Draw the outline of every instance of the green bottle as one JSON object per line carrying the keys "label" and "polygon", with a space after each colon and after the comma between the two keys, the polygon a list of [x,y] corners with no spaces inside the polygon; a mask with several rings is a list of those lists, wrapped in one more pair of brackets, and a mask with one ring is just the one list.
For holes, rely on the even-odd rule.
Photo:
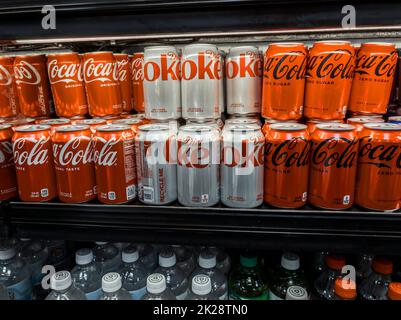
{"label": "green bottle", "polygon": [[246,256],[240,255],[240,264],[235,268],[231,274],[229,284],[230,288],[230,292],[229,294],[230,300],[268,300],[268,286],[265,274],[263,273],[261,269],[258,265],[256,256]]}

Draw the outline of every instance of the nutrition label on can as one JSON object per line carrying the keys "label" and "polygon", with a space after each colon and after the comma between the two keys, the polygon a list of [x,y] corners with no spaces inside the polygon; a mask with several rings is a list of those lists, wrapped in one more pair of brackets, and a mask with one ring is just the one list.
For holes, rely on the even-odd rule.
{"label": "nutrition label on can", "polygon": [[125,182],[127,183],[135,179],[135,165],[134,160],[135,162],[134,151],[134,141],[132,140],[125,140],[123,145],[124,151],[124,157],[125,177]]}

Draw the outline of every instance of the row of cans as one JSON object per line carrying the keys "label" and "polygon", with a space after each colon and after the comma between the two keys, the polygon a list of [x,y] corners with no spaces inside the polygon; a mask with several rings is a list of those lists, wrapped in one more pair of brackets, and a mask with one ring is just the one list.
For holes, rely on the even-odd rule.
{"label": "row of cans", "polygon": [[310,135],[306,125],[286,122],[271,124],[265,135],[256,121],[234,121],[224,127],[222,131],[214,124],[189,124],[176,129],[162,123],[129,126],[123,123],[97,126],[93,131],[86,125],[66,125],[57,127],[53,130],[48,125],[31,125],[15,127],[15,133],[10,125],[0,125],[1,166],[0,195],[2,200],[18,196],[23,201],[48,201],[58,197],[62,202],[77,203],[90,201],[97,197],[100,202],[110,204],[127,203],[137,198],[144,203],[154,205],[168,205],[177,201],[184,206],[195,207],[210,207],[221,202],[228,207],[253,208],[260,206],[263,202],[279,208],[300,208],[308,202],[317,207],[332,210],[342,210],[350,208],[354,203],[369,210],[386,211],[398,210],[401,206],[401,124],[377,122],[365,123],[359,132],[354,125],[331,122],[318,124]]}

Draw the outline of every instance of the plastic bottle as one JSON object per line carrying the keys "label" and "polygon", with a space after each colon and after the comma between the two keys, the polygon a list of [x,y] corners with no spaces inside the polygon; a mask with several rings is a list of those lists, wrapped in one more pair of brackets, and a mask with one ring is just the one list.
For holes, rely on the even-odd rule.
{"label": "plastic bottle", "polygon": [[368,277],[372,272],[372,268],[371,267],[374,256],[369,254],[363,254],[358,257],[358,258],[356,270],[356,276],[358,281],[360,282],[364,279]]}
{"label": "plastic bottle", "polygon": [[387,296],[388,286],[392,281],[391,275],[393,271],[393,262],[387,258],[376,257],[372,262],[372,273],[368,277],[363,280],[359,286],[358,290],[360,295],[362,299],[371,300],[386,300]]}
{"label": "plastic bottle", "polygon": [[388,300],[401,300],[401,283],[399,282],[393,282],[389,284],[388,288],[388,292],[387,294]]}
{"label": "plastic bottle", "polygon": [[216,267],[221,271],[227,276],[229,273],[231,269],[231,259],[229,255],[226,252],[219,248],[215,247],[209,247],[208,249],[214,253],[215,253],[216,257]]}
{"label": "plastic bottle", "polygon": [[71,273],[74,285],[78,288],[82,290],[85,294],[87,300],[97,300],[101,292],[101,276],[99,271],[96,265],[93,261],[93,254],[92,249],[84,248],[77,251],[75,256],[76,266],[72,269]]}
{"label": "plastic bottle", "polygon": [[230,300],[268,300],[268,286],[265,274],[262,271],[257,264],[258,259],[257,256],[250,256],[240,255],[240,264],[235,268],[231,274],[230,279]]}
{"label": "plastic bottle", "polygon": [[335,295],[333,299],[334,300],[355,300],[357,297],[356,283],[353,280],[349,279],[344,279],[340,277],[335,280],[334,287],[334,291]]}
{"label": "plastic bottle", "polygon": [[16,248],[10,244],[7,240],[0,241],[0,283],[7,287],[11,300],[32,300],[32,290],[31,273],[29,268],[25,261],[17,256]]}
{"label": "plastic bottle", "polygon": [[209,276],[202,274],[198,274],[192,278],[192,282],[191,291],[186,299],[191,300],[214,300],[218,299],[214,293],[212,291],[212,282]]}
{"label": "plastic bottle", "polygon": [[111,272],[106,274],[102,278],[102,290],[98,300],[132,300],[131,296],[128,291],[122,288],[122,282],[120,274],[116,272]]}
{"label": "plastic bottle", "polygon": [[45,300],[86,300],[86,297],[84,293],[73,285],[72,278],[70,272],[66,271],[59,271],[52,275],[50,282],[50,286],[52,290]]}
{"label": "plastic bottle", "polygon": [[48,258],[46,262],[46,264],[54,266],[56,270],[63,270],[67,269],[70,265],[70,256],[71,256],[68,252],[66,241],[62,240],[46,240],[45,243],[47,248],[48,254]]}
{"label": "plastic bottle", "polygon": [[220,300],[227,300],[228,296],[228,286],[227,279],[223,272],[216,268],[216,255],[211,251],[206,249],[201,252],[198,259],[198,263],[199,267],[195,269],[191,276],[191,282],[192,278],[198,275],[207,275],[211,280],[212,291],[216,297]]}
{"label": "plastic bottle", "polygon": [[176,255],[177,261],[177,265],[184,273],[186,277],[189,277],[196,267],[195,258],[194,254],[192,250],[184,246],[177,245],[173,245],[172,247]]}
{"label": "plastic bottle", "polygon": [[133,300],[140,300],[146,292],[146,286],[147,272],[143,264],[139,260],[139,253],[136,246],[130,245],[122,251],[122,258],[123,264],[119,272],[121,276],[122,280],[122,284],[123,288],[127,290],[130,294]]}
{"label": "plastic bottle", "polygon": [[291,286],[287,288],[285,300],[309,300],[309,295],[307,291],[302,287],[298,286]]}
{"label": "plastic bottle", "polygon": [[279,268],[274,273],[272,278],[272,282],[270,286],[269,296],[270,300],[284,300],[286,296],[287,289],[291,286],[299,286],[303,288],[307,291],[309,296],[309,287],[307,279],[303,272],[300,268],[300,260],[297,254],[287,252],[282,255],[281,260],[281,264]]}
{"label": "plastic bottle", "polygon": [[121,256],[119,250],[116,246],[111,243],[103,242],[96,242],[96,245],[93,250],[94,260],[100,273],[102,276],[109,272],[113,272],[117,271],[121,264]]}
{"label": "plastic bottle", "polygon": [[145,267],[149,275],[154,272],[154,271],[157,267],[158,263],[158,257],[157,253],[152,245],[146,244],[138,244],[137,247],[139,252],[140,260]]}
{"label": "plastic bottle", "polygon": [[181,269],[177,267],[176,262],[176,257],[174,251],[170,248],[166,248],[159,253],[159,266],[156,270],[156,273],[160,273],[164,275],[166,279],[166,283],[168,288],[170,288],[172,292],[178,300],[185,300],[189,292],[188,287],[188,281],[185,275]]}
{"label": "plastic bottle", "polygon": [[345,265],[345,257],[338,255],[330,255],[325,256],[325,268],[315,280],[314,285],[316,291],[320,298],[330,300],[334,299],[335,295],[334,290],[334,282],[341,274],[342,269]]}
{"label": "plastic bottle", "polygon": [[147,293],[143,296],[141,300],[176,300],[175,296],[167,286],[166,284],[166,280],[164,275],[159,273],[153,273],[147,277]]}

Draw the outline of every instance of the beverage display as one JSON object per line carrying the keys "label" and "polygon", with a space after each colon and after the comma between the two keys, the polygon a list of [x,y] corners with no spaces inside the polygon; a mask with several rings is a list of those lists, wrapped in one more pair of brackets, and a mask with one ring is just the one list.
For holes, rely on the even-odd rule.
{"label": "beverage display", "polygon": [[12,126],[9,124],[0,124],[0,177],[1,175],[0,184],[0,201],[6,200],[17,196],[17,183],[15,170],[14,163],[13,153],[12,142],[11,142],[13,134]]}
{"label": "beverage display", "polygon": [[388,287],[392,280],[391,275],[393,272],[393,262],[388,259],[380,257],[376,257],[372,262],[372,273],[366,278],[362,280],[358,288],[359,293],[362,299],[367,300],[387,300]]}
{"label": "beverage display", "polygon": [[52,290],[50,294],[46,298],[46,300],[86,300],[86,297],[84,293],[73,285],[72,278],[70,272],[66,271],[59,271],[52,275],[50,282],[50,286]]}
{"label": "beverage display", "polygon": [[147,292],[142,298],[142,300],[176,300],[175,296],[167,286],[166,283],[166,279],[164,275],[160,273],[154,273],[150,275],[149,275],[147,279]]}
{"label": "beverage display", "polygon": [[308,53],[306,47],[301,43],[271,43],[266,51],[264,59],[263,76],[262,116],[265,118],[270,118],[283,121],[292,120],[297,120],[302,117],[304,105],[305,77]]}
{"label": "beverage display", "polygon": [[261,99],[262,60],[256,47],[250,46],[231,47],[225,61],[226,88],[227,98],[227,114],[249,114],[260,113]]}
{"label": "beverage display", "polygon": [[202,274],[198,274],[200,275],[197,275],[192,278],[192,282],[191,291],[188,296],[188,300],[215,300],[216,298],[212,291],[211,279],[209,276]]}
{"label": "beverage display", "polygon": [[0,118],[8,118],[17,116],[19,109],[19,105],[16,84],[14,77],[13,62],[14,64],[14,57],[10,56],[0,56]]}
{"label": "beverage display", "polygon": [[143,68],[144,52],[138,52],[133,54],[131,61],[132,88],[133,96],[133,107],[138,113],[142,113],[145,111],[144,102],[143,79],[144,81]]}
{"label": "beverage display", "polygon": [[325,258],[325,267],[321,273],[319,274],[314,283],[314,288],[320,298],[328,300],[332,300],[335,299],[335,291],[334,287],[336,279],[341,275],[342,269],[345,265],[345,257],[338,255],[327,255]]}
{"label": "beverage display", "polygon": [[102,290],[98,300],[132,300],[131,296],[128,291],[122,288],[122,280],[120,275],[116,272],[111,272],[106,274],[102,278]]}
{"label": "beverage display", "polygon": [[118,72],[118,77],[120,85],[122,102],[122,112],[129,112],[133,109],[132,92],[132,83],[131,66],[130,59],[128,54],[114,54],[116,61]]}

